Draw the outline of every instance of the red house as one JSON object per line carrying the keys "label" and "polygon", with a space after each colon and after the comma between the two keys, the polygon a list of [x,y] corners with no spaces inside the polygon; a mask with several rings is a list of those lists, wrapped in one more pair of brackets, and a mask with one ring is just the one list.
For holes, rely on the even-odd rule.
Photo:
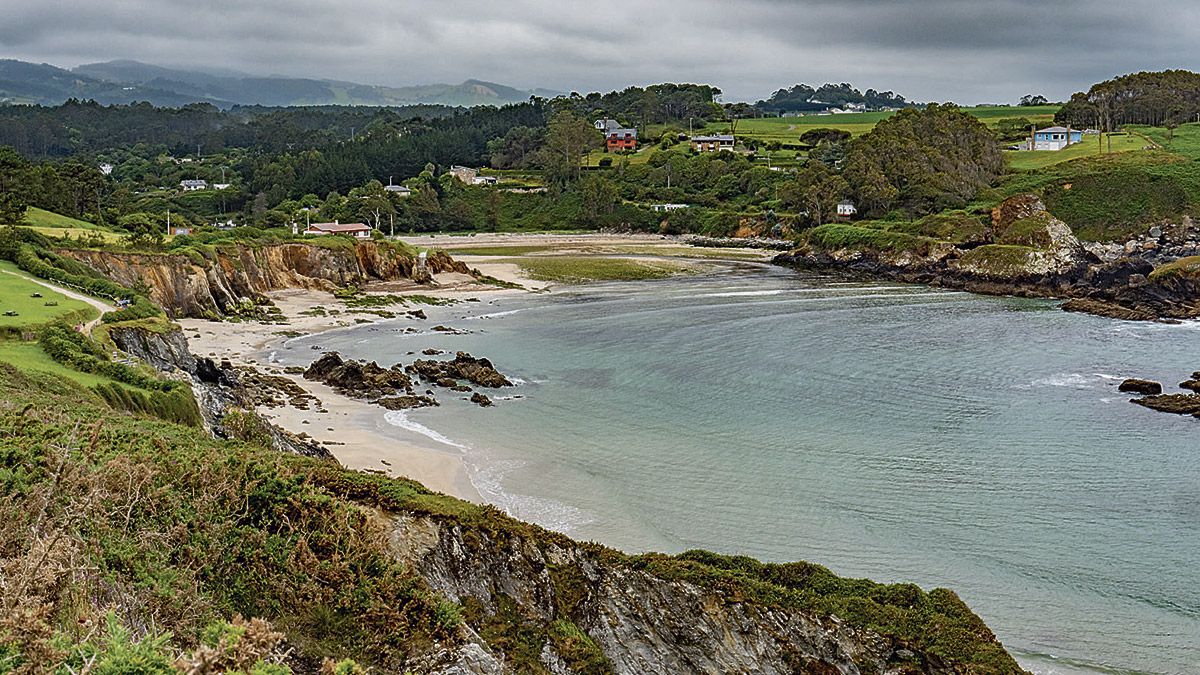
{"label": "red house", "polygon": [[608,152],[627,150],[634,151],[637,147],[637,130],[634,128],[617,128],[605,131],[606,139],[606,148]]}

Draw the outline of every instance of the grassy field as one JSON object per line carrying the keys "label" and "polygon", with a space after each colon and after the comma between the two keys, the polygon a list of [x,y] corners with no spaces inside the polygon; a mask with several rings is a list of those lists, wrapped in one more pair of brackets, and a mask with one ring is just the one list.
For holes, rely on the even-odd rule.
{"label": "grassy field", "polygon": [[[896,113],[890,112],[868,112],[833,115],[810,115],[802,117],[748,119],[738,121],[737,130],[739,136],[760,140],[764,142],[777,141],[784,143],[798,143],[800,137],[805,131],[816,128],[832,128],[848,131],[856,137],[869,132],[879,122]],[[1023,117],[1040,126],[1051,124],[1059,106],[1008,107],[996,106],[987,106],[963,109],[993,128],[1001,119]],[[728,124],[710,124],[703,130],[707,133],[728,133]]]}
{"label": "grassy field", "polygon": [[1151,143],[1141,135],[1130,133],[1115,133],[1113,134],[1103,134],[1103,140],[1098,136],[1085,136],[1082,142],[1059,151],[1006,151],[1010,167],[1015,170],[1036,170],[1074,159],[1097,156],[1104,154],[1141,150]]}
{"label": "grassy field", "polygon": [[100,230],[99,226],[88,222],[72,218],[31,206],[27,211],[25,220],[27,224],[36,228],[46,228],[90,230]]}
{"label": "grassy field", "polygon": [[1200,124],[1193,123],[1179,126],[1172,134],[1166,128],[1127,125],[1128,130],[1141,134],[1166,150],[1194,160],[1200,160]]}
{"label": "grassy field", "polygon": [[583,283],[601,281],[629,281],[665,278],[685,271],[682,266],[660,261],[644,261],[625,258],[582,256],[531,256],[500,261],[515,263],[527,274],[534,279],[561,283]]}
{"label": "grassy field", "polygon": [[56,362],[47,355],[36,342],[29,342],[14,340],[0,340],[0,362],[6,362],[24,371],[34,371],[54,375],[77,383],[87,387],[112,382],[107,378],[74,370]]}
{"label": "grassy field", "polygon": [[[8,262],[0,262],[0,329],[41,325],[69,315],[73,318],[89,320],[97,315],[96,309],[84,302],[70,298],[52,290],[28,280],[16,266]],[[17,316],[2,316],[7,311],[17,311]],[[31,297],[38,293],[43,297]],[[22,276],[7,273],[16,272]],[[46,303],[57,303],[50,306]]]}

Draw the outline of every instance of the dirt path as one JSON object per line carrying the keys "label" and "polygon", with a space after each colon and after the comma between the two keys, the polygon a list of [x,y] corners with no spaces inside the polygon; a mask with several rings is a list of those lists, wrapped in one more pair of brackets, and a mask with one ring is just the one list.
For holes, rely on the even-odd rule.
{"label": "dirt path", "polygon": [[8,270],[0,270],[2,272],[16,276],[49,289],[76,300],[81,301],[94,307],[101,313],[98,317],[84,324],[83,333],[90,334],[92,330],[101,320],[104,314],[115,311],[115,307],[97,299],[34,277],[24,275]]}

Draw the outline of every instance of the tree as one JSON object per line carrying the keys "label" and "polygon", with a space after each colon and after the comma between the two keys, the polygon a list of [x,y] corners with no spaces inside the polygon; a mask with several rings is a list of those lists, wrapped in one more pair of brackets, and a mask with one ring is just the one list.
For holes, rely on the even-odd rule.
{"label": "tree", "polygon": [[809,218],[815,225],[820,225],[832,218],[836,213],[837,204],[849,193],[849,186],[844,178],[836,173],[832,168],[818,161],[809,161],[796,175],[793,179],[780,188],[780,198],[786,206],[794,210],[807,212]]}
{"label": "tree", "polygon": [[613,213],[619,201],[619,191],[616,185],[610,180],[593,172],[579,182],[579,190],[582,201],[582,217],[585,222],[591,225],[599,224],[605,217]]}
{"label": "tree", "polygon": [[1049,101],[1045,96],[1028,94],[1020,99],[1019,105],[1023,107],[1048,105]]}
{"label": "tree", "polygon": [[599,131],[584,118],[569,111],[562,111],[555,114],[548,124],[545,145],[540,153],[540,162],[549,181],[561,184],[578,179],[581,171],[581,159],[586,152],[603,147],[603,138]]}
{"label": "tree", "polygon": [[512,127],[504,136],[488,140],[487,147],[491,166],[498,169],[521,169],[529,167],[545,140],[545,130],[523,126]]}
{"label": "tree", "polygon": [[942,105],[932,104],[923,110],[906,109],[879,123],[873,130],[851,142],[846,158],[844,174],[861,206],[868,205],[868,213],[876,216],[897,206],[916,214],[932,213],[947,208],[960,208],[999,178],[1004,169],[1004,158],[993,133],[981,121],[950,104]]}
{"label": "tree", "polygon": [[157,246],[161,244],[164,238],[165,222],[154,214],[143,212],[137,212],[121,217],[118,221],[118,225],[129,233],[128,240],[131,245],[136,247],[151,246]]}
{"label": "tree", "polygon": [[28,172],[28,162],[10,147],[0,147],[0,225],[15,225],[23,222],[27,207],[26,176]]}
{"label": "tree", "polygon": [[499,229],[501,219],[502,197],[499,190],[493,186],[488,188],[485,204],[485,211],[484,216],[485,224],[488,230],[494,232]]}
{"label": "tree", "polygon": [[390,197],[379,180],[371,180],[364,187],[352,189],[348,197],[354,208],[357,217],[370,222],[375,229],[381,229],[384,220],[395,215],[395,209]]}

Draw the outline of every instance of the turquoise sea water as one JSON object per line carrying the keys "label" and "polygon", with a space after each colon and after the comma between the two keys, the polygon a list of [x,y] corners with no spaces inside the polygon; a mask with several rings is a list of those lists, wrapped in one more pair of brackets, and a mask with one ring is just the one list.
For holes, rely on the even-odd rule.
{"label": "turquoise sea water", "polygon": [[1200,420],[1156,413],[1131,404],[1115,388],[1123,376],[1142,376],[1174,384],[1200,368],[1200,326],[1135,324],[1060,312],[1052,302],[979,296],[896,284],[852,282],[746,263],[704,277],[582,287],[545,296],[520,296],[428,310],[430,321],[473,331],[469,335],[402,334],[406,319],[295,340],[278,357],[287,364],[315,359],[311,344],[391,365],[428,346],[483,355],[522,383],[493,409],[481,409],[445,395],[442,408],[385,414],[396,434],[464,454],[480,493],[519,517],[630,551],[702,548],[778,561],[802,559],[822,563],[840,574],[953,588],[979,613],[1026,666],[1040,673],[1200,673]]}

